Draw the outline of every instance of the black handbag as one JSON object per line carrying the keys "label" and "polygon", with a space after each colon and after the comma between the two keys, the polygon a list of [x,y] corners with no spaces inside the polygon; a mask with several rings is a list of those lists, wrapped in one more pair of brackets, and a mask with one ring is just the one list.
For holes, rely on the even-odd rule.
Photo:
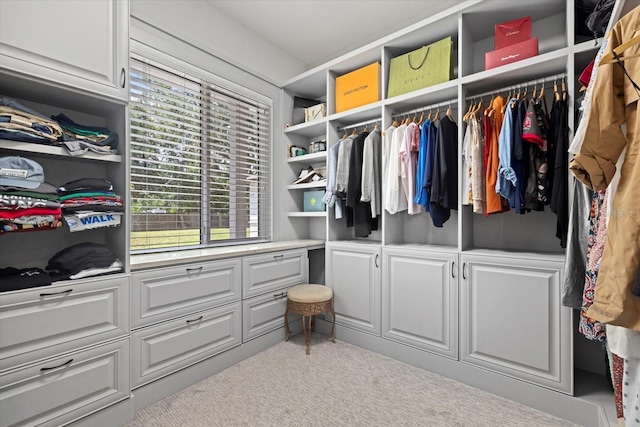
{"label": "black handbag", "polygon": [[612,11],[615,4],[615,0],[600,0],[586,20],[586,25],[593,35],[596,38],[604,36],[611,17]]}

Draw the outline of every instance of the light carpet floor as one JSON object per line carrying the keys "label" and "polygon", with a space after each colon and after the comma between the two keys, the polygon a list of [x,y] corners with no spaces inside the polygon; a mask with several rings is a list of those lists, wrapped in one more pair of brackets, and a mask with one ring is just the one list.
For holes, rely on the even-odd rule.
{"label": "light carpet floor", "polygon": [[332,344],[325,335],[314,334],[312,338],[311,355],[305,356],[303,335],[294,336],[289,342],[283,342],[139,411],[128,427],[275,426],[281,427],[332,426],[519,426],[543,427],[548,426],[575,426],[575,424],[509,400],[340,341]]}

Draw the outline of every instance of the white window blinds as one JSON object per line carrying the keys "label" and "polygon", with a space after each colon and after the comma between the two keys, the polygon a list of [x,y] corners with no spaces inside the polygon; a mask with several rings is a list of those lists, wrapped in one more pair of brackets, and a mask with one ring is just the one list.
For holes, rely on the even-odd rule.
{"label": "white window blinds", "polygon": [[132,55],[130,77],[131,238],[131,251],[136,253],[154,250],[172,250],[271,239],[270,153],[271,131],[271,106],[226,89],[205,80],[137,55]]}

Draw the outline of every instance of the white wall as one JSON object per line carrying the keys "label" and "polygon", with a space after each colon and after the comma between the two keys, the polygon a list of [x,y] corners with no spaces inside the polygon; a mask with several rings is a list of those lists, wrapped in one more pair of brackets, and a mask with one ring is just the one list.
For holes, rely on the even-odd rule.
{"label": "white wall", "polygon": [[207,1],[199,0],[162,1],[156,0],[131,0],[130,7],[131,17],[163,31],[194,46],[204,50],[225,61],[277,85],[306,70],[305,65],[285,51],[261,38],[239,23],[217,9]]}

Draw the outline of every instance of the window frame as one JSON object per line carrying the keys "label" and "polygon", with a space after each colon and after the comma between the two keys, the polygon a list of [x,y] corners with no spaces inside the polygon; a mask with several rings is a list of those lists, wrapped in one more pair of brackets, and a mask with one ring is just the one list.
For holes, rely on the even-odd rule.
{"label": "window frame", "polygon": [[[273,186],[274,172],[273,167],[274,127],[274,99],[194,65],[183,59],[168,54],[135,40],[131,38],[130,57],[136,55],[155,62],[195,78],[200,79],[207,83],[203,88],[217,87],[261,104],[269,109],[268,125],[269,129],[266,135],[269,158],[267,162],[269,170],[266,179],[269,204],[266,211],[260,210],[258,216],[258,223],[261,230],[265,228],[258,237],[217,240],[211,238],[208,218],[209,216],[208,210],[201,209],[200,244],[194,245],[157,248],[133,249],[131,243],[132,235],[128,236],[130,251],[130,255],[140,255],[149,253],[186,251],[196,249],[210,248],[269,242],[274,240],[274,202]],[[206,200],[212,196],[210,191],[205,195],[203,190],[207,188],[211,189],[211,182],[202,182],[200,206],[208,206]],[[127,170],[130,175],[133,156],[129,155],[127,162]],[[129,130],[131,127],[131,110],[127,117]],[[207,232],[207,243],[202,243],[202,235]],[[130,88],[129,97],[133,94]],[[129,67],[129,74],[133,70]],[[205,173],[204,167],[201,173]]]}

